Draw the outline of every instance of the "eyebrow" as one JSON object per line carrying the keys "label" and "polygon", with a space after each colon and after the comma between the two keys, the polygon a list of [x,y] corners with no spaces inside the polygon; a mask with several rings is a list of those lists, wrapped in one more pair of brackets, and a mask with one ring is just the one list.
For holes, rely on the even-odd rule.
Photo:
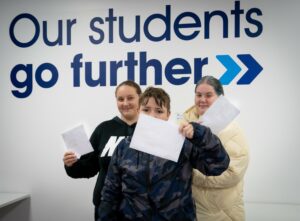
{"label": "eyebrow", "polygon": [[194,93],[199,94],[213,94],[213,92],[207,92],[201,93],[203,92],[197,92],[197,91]]}
{"label": "eyebrow", "polygon": [[[159,110],[163,110],[163,107],[157,106],[159,107],[155,107],[154,109]],[[143,104],[145,105],[141,104],[141,106],[146,108],[150,108],[150,107],[146,105],[148,104]]]}

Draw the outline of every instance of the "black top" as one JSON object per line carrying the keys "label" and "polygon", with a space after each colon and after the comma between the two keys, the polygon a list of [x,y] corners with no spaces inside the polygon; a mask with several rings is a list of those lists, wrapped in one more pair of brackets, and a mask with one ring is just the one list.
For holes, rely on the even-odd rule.
{"label": "black top", "polygon": [[105,121],[98,125],[91,135],[90,140],[91,144],[94,149],[94,151],[81,156],[79,160],[70,167],[65,166],[66,171],[69,176],[73,178],[89,178],[95,176],[99,172],[96,184],[94,190],[93,198],[93,202],[95,206],[99,206],[101,198],[101,193],[104,183],[108,168],[109,163],[113,152],[116,147],[120,141],[124,138],[133,134],[136,124],[129,125],[123,121],[118,117],[114,117],[112,120]]}

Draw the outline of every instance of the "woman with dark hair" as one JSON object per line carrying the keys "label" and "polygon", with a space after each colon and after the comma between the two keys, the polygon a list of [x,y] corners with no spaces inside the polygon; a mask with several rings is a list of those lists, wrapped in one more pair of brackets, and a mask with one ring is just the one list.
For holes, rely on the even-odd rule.
{"label": "woman with dark hair", "polygon": [[[248,146],[243,132],[236,121],[233,121],[224,129],[217,134],[229,155],[230,159],[230,163],[228,169],[219,176],[206,176],[196,170],[193,171],[193,186],[192,190],[194,199],[196,204],[197,218],[199,220],[212,221],[244,221],[245,219],[243,192],[244,184],[243,179],[247,169],[249,160]],[[224,91],[222,85],[219,80],[211,76],[205,76],[196,84],[194,105],[183,113],[183,118],[189,122],[201,122],[201,117],[207,110],[217,99],[220,95],[224,95]]]}

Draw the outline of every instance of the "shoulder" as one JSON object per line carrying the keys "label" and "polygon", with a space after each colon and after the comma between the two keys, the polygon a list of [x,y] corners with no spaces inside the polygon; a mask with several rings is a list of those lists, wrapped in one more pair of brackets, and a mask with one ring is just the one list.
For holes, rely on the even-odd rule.
{"label": "shoulder", "polygon": [[131,140],[132,137],[130,135],[129,137],[123,138],[118,146],[120,146],[120,148],[125,149],[129,148]]}
{"label": "shoulder", "polygon": [[197,114],[197,110],[195,105],[193,105],[184,112],[183,115],[184,120],[187,120],[189,122],[195,122],[199,120],[199,115]]}
{"label": "shoulder", "polygon": [[110,131],[113,131],[116,126],[114,125],[116,124],[114,120],[115,119],[111,119],[111,120],[104,121],[97,125],[92,134],[93,139],[95,136],[96,138],[94,139],[98,139],[98,138],[101,134],[106,133]]}
{"label": "shoulder", "polygon": [[223,144],[225,148],[228,152],[233,152],[237,154],[243,154],[248,153],[248,143],[245,135],[243,129],[242,129],[237,121],[234,121],[228,125],[225,129],[220,132],[218,136]]}
{"label": "shoulder", "polygon": [[244,136],[244,133],[242,129],[237,121],[232,121],[231,123],[218,134],[218,136],[221,140],[225,141],[234,137],[239,136]]}
{"label": "shoulder", "polygon": [[104,128],[110,127],[116,125],[118,125],[118,123],[116,119],[118,119],[118,117],[115,117],[109,120],[104,121],[97,125],[97,128],[96,126],[95,131],[98,130],[100,130]]}
{"label": "shoulder", "polygon": [[[134,150],[130,148],[131,137],[126,137],[125,139],[124,137],[116,147],[116,151],[115,149],[116,154],[118,157],[122,156],[129,151],[130,151]],[[133,154],[128,154],[131,155]]]}

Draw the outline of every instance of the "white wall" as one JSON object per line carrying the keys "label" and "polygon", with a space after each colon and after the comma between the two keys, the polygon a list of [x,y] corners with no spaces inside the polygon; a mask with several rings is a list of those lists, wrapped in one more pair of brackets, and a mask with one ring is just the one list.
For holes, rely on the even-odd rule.
{"label": "white wall", "polygon": [[[300,129],[298,89],[300,78],[298,71],[299,37],[298,13],[300,4],[297,0],[279,1],[241,1],[241,7],[246,11],[251,8],[258,8],[264,13],[259,19],[263,25],[264,31],[258,38],[250,38],[241,33],[241,38],[233,38],[233,21],[230,17],[229,39],[221,38],[218,22],[213,23],[211,39],[204,39],[202,31],[193,41],[181,41],[172,32],[172,41],[151,42],[142,37],[141,42],[128,44],[118,41],[113,44],[103,43],[99,45],[92,45],[88,40],[88,35],[93,34],[89,28],[89,21],[94,17],[107,17],[109,7],[114,9],[115,16],[123,16],[129,32],[133,30],[132,22],[135,15],[141,15],[142,20],[154,13],[165,13],[165,5],[170,4],[172,8],[172,18],[186,11],[195,12],[202,20],[204,11],[222,10],[229,14],[234,5],[234,1],[172,1],[102,1],[89,0],[84,2],[78,1],[70,1],[0,0],[0,49],[1,57],[0,94],[1,98],[0,131],[0,192],[27,192],[31,194],[30,207],[30,214],[26,214],[25,220],[37,221],[46,220],[93,220],[92,194],[95,178],[88,180],[75,180],[67,177],[63,168],[62,157],[65,148],[59,133],[79,123],[84,123],[90,134],[97,124],[117,114],[114,98],[114,86],[94,87],[83,86],[75,88],[72,84],[72,71],[70,64],[75,54],[82,53],[84,61],[93,61],[97,73],[97,61],[124,60],[129,52],[147,51],[148,57],[160,60],[164,65],[175,57],[185,58],[191,65],[194,58],[209,57],[209,64],[203,70],[203,75],[210,74],[219,78],[226,70],[214,56],[229,53],[233,58],[238,54],[250,54],[265,68],[250,85],[236,85],[237,78],[230,84],[225,86],[225,95],[240,107],[241,113],[238,119],[245,130],[248,138],[251,154],[250,165],[245,178],[245,198],[247,202],[264,202],[292,204],[300,204],[300,174],[297,170],[300,166],[298,159],[300,143],[298,137]],[[31,47],[21,48],[14,45],[9,36],[9,27],[14,17],[25,12],[34,15],[40,22],[44,20],[49,23],[49,32],[55,35],[57,20],[76,19],[77,22],[72,33],[72,44],[53,47],[45,46],[41,38]],[[34,68],[46,61],[55,64],[59,71],[59,78],[56,84],[48,89],[41,88],[34,82],[32,93],[28,97],[21,99],[12,95],[11,91],[16,89],[10,79],[11,71],[16,64],[33,64]],[[193,103],[193,77],[185,84],[180,86],[172,85],[163,77],[163,87],[171,94],[173,113],[181,113]],[[32,37],[33,25],[27,22],[18,23],[15,34],[21,39],[25,41]],[[121,69],[119,82],[126,78],[126,69]],[[158,22],[154,32],[159,34],[163,27]],[[248,69],[235,59],[242,69],[240,76]],[[241,26],[250,26],[245,21],[241,19]],[[148,85],[154,84],[153,80],[149,76]],[[24,79],[24,73],[18,76]],[[2,214],[3,220],[7,218]]]}

